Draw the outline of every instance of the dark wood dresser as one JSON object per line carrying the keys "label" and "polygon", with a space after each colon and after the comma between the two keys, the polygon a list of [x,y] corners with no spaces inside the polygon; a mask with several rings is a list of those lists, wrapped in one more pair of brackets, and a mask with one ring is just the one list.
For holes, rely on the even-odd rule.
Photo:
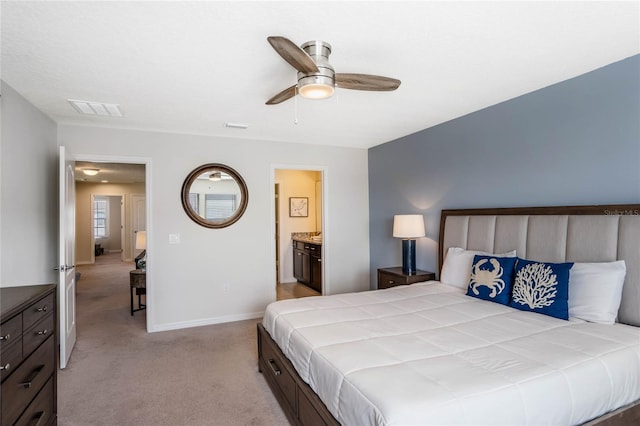
{"label": "dark wood dresser", "polygon": [[46,285],[0,288],[0,344],[1,402],[0,425],[51,425],[57,423],[57,368],[56,337],[56,285]]}

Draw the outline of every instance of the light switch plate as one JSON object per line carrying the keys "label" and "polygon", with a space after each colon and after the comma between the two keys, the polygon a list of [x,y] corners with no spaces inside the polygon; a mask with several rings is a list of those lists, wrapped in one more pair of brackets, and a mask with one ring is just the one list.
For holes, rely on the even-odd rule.
{"label": "light switch plate", "polygon": [[169,244],[180,244],[180,234],[169,234]]}

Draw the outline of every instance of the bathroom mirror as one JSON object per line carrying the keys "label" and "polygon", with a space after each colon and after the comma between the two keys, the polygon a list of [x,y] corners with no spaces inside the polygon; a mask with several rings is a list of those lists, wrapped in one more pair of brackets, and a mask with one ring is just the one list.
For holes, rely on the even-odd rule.
{"label": "bathroom mirror", "polygon": [[248,192],[246,184],[242,177],[232,168],[222,164],[212,163],[200,166],[189,174],[183,184],[181,194],[182,206],[189,217],[199,225],[209,228],[222,228],[232,225],[243,215],[248,203]]}

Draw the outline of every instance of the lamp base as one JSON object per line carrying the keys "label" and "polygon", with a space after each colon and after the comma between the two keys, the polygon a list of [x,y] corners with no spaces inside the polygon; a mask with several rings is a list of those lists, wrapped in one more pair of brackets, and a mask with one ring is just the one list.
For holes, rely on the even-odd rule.
{"label": "lamp base", "polygon": [[135,261],[136,269],[145,270],[146,270],[146,250],[143,250],[135,259]]}
{"label": "lamp base", "polygon": [[417,270],[416,265],[416,252],[415,245],[416,241],[411,239],[402,239],[402,268],[403,274],[408,275],[415,275]]}

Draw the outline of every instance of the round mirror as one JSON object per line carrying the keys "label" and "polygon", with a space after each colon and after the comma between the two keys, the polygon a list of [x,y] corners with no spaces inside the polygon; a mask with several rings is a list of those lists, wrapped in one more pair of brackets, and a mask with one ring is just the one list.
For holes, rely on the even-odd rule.
{"label": "round mirror", "polygon": [[234,223],[243,215],[248,203],[248,190],[245,182],[235,170],[223,164],[212,163],[198,167],[188,175],[182,186],[181,199],[183,207],[188,216],[197,223],[207,228],[224,228]]}

